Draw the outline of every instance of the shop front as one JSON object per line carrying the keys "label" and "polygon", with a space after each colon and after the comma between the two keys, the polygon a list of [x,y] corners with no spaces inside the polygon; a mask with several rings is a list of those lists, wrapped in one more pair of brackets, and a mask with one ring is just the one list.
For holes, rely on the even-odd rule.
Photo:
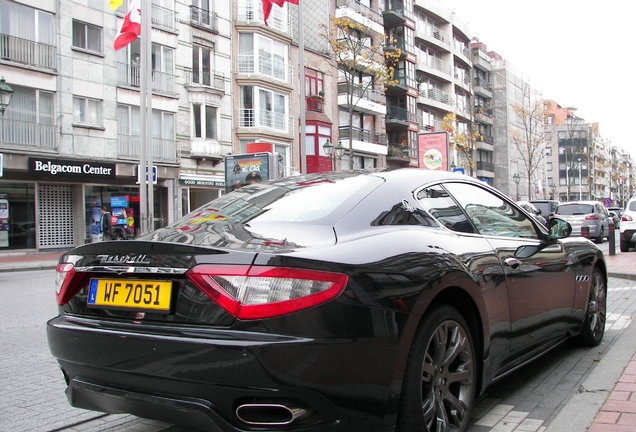
{"label": "shop front", "polygon": [[194,210],[221,196],[225,188],[225,182],[224,177],[218,176],[210,176],[182,174],[179,179],[179,183],[181,186],[181,215],[185,215]]}
{"label": "shop front", "polygon": [[[12,169],[5,169],[0,182],[0,251],[20,249],[64,249],[101,240],[101,206],[106,206],[112,217],[112,223],[120,238],[131,238],[139,234],[139,188],[136,175],[136,165],[90,161],[55,159],[43,157],[24,157],[23,161],[14,161]],[[154,189],[155,228],[168,223],[169,196],[171,180],[159,180]]]}

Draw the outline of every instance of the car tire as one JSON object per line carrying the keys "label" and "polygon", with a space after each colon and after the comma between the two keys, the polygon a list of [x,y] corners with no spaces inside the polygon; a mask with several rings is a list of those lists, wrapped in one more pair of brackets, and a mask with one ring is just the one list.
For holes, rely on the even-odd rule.
{"label": "car tire", "polygon": [[582,346],[591,347],[599,345],[602,340],[604,333],[606,318],[606,310],[607,288],[604,275],[596,268],[591,275],[591,282],[585,316],[581,332],[574,338],[575,343]]}
{"label": "car tire", "polygon": [[630,248],[630,242],[624,241],[621,237],[620,242],[620,251],[623,252],[628,252]]}
{"label": "car tire", "polygon": [[447,305],[442,305],[432,310],[418,328],[409,356],[403,385],[398,428],[399,432],[427,431],[438,432],[451,430],[461,432],[467,428],[474,399],[478,373],[473,339],[465,319],[456,309]]}

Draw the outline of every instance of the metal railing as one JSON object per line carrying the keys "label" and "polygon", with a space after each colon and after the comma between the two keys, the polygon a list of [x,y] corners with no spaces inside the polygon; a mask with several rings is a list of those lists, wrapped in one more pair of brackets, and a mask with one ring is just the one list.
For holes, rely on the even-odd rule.
{"label": "metal railing", "polygon": [[379,23],[383,23],[383,19],[381,14],[377,11],[373,10],[357,1],[353,0],[337,0],[336,5],[337,8],[343,7],[347,7],[352,9],[364,16],[369,18],[373,21]]}
{"label": "metal railing", "polygon": [[386,95],[382,92],[369,88],[365,89],[360,87],[356,85],[351,86],[350,84],[344,83],[338,83],[338,95],[351,93],[357,98],[366,99],[379,104],[386,105]]}
{"label": "metal railing", "polygon": [[56,71],[56,59],[57,49],[55,46],[37,42],[5,34],[0,34],[0,60],[5,60],[29,66],[44,68]]}
{"label": "metal railing", "polygon": [[416,123],[417,121],[415,113],[410,113],[407,109],[399,107],[393,106],[387,106],[387,112],[386,116],[387,120],[395,120],[411,122]]}
{"label": "metal railing", "polygon": [[[152,152],[153,160],[167,162],[177,162],[177,144],[175,140],[152,138]],[[118,157],[138,159],[140,155],[141,145],[141,137],[138,135],[118,134]]]}
{"label": "metal railing", "polygon": [[294,129],[293,124],[293,117],[285,114],[266,110],[252,109],[237,109],[237,115],[238,127],[249,128],[262,128],[271,129],[286,133],[293,133]]}
{"label": "metal railing", "polygon": [[270,58],[264,56],[252,55],[239,55],[237,58],[237,63],[236,65],[238,74],[254,74],[278,80],[290,85],[293,85],[294,68],[282,62],[274,61]]}
{"label": "metal railing", "polygon": [[23,121],[0,117],[0,143],[4,146],[28,146],[43,149],[53,149],[57,148],[56,131],[56,126],[51,124],[45,124]]}
{"label": "metal railing", "polygon": [[209,87],[213,89],[221,91],[225,91],[226,86],[225,81],[225,77],[223,73],[217,72],[208,72],[188,71],[186,79],[188,84],[193,85],[197,85]]}
{"label": "metal railing", "polygon": [[[136,87],[140,87],[140,66],[135,64],[118,62],[117,71],[117,80],[118,85]],[[173,96],[177,94],[175,84],[176,75],[154,70],[152,72],[152,91],[155,92]]]}
{"label": "metal railing", "polygon": [[486,171],[493,172],[495,171],[495,167],[494,163],[491,162],[477,161],[476,164],[478,170],[482,170]]}
{"label": "metal railing", "polygon": [[[253,24],[264,24],[264,16],[261,0],[240,0],[233,2],[236,6],[236,21],[239,22]],[[290,34],[290,18],[284,14],[280,13],[277,13],[276,8],[274,8],[268,19],[268,27],[275,29],[287,34]]]}
{"label": "metal railing", "polygon": [[153,25],[159,26],[174,32],[178,32],[177,21],[177,14],[174,10],[170,9],[154,4],[153,3],[151,8],[152,12],[151,21]]}
{"label": "metal railing", "polygon": [[339,126],[339,140],[348,140],[350,137],[354,140],[366,142],[376,144],[383,145],[387,145],[387,136],[385,133],[381,133],[367,130],[358,127],[354,127],[350,130],[348,126]]}
{"label": "metal railing", "polygon": [[447,104],[451,103],[451,98],[449,93],[435,88],[431,88],[426,91],[421,93],[424,97],[433,100]]}
{"label": "metal railing", "polygon": [[474,85],[477,87],[481,87],[485,89],[490,91],[492,90],[492,86],[490,82],[489,82],[485,79],[479,77],[475,77],[474,80]]}
{"label": "metal railing", "polygon": [[214,32],[218,32],[218,14],[214,12],[197,7],[192,5],[190,8],[190,21],[191,25],[198,26]]}

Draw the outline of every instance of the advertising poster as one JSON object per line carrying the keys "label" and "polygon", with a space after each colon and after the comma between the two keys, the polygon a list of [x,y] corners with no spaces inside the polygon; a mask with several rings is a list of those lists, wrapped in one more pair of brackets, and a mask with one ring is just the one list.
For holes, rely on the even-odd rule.
{"label": "advertising poster", "polygon": [[256,183],[265,180],[270,179],[270,162],[271,153],[254,153],[256,154],[233,155],[225,158],[225,183],[227,192],[237,189],[248,184]]}
{"label": "advertising poster", "polygon": [[418,134],[418,167],[420,168],[432,170],[448,170],[448,136],[447,132],[431,132],[431,133]]}

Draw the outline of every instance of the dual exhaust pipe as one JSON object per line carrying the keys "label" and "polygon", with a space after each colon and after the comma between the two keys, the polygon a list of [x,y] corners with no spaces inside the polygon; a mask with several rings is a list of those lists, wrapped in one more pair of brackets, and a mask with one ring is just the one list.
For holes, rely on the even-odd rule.
{"label": "dual exhaust pipe", "polygon": [[295,407],[277,403],[253,403],[249,404],[243,404],[237,407],[235,411],[237,418],[242,422],[250,425],[267,426],[283,426],[291,424],[295,421],[308,415],[309,411],[303,408]]}

